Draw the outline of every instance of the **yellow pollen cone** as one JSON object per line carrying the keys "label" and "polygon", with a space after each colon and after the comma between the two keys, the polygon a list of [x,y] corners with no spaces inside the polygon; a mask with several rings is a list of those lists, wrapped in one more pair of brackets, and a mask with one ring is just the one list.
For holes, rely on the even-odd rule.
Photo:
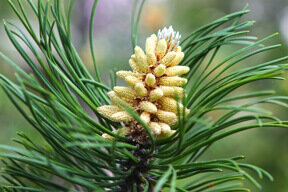
{"label": "yellow pollen cone", "polygon": [[138,46],[137,45],[134,49],[136,59],[140,56],[145,55],[144,51]]}
{"label": "yellow pollen cone", "polygon": [[148,73],[150,69],[148,64],[147,61],[146,55],[142,55],[137,58],[137,63],[138,67],[140,70],[140,71],[144,73]]}
{"label": "yellow pollen cone", "polygon": [[107,93],[107,94],[112,102],[117,102],[118,99],[120,99],[114,91],[111,91]]}
{"label": "yellow pollen cone", "polygon": [[165,39],[161,39],[160,41],[159,39],[156,49],[156,54],[160,60],[161,59],[162,59],[166,53],[167,49],[167,43]]}
{"label": "yellow pollen cone", "polygon": [[182,52],[178,52],[177,51],[176,56],[170,64],[170,66],[176,66],[177,65],[181,62],[184,57],[184,53]]}
{"label": "yellow pollen cone", "polygon": [[110,91],[106,94],[110,97],[110,99],[115,96],[117,97],[116,93],[114,91]]}
{"label": "yellow pollen cone", "polygon": [[155,101],[159,99],[163,96],[163,91],[159,88],[157,88],[155,89],[150,92],[149,99],[151,101]]}
{"label": "yellow pollen cone", "polygon": [[103,105],[105,106],[101,106],[97,108],[97,111],[103,116],[109,119],[110,116],[117,112],[123,111],[117,106],[115,105]]}
{"label": "yellow pollen cone", "polygon": [[113,140],[113,136],[110,135],[106,133],[102,134],[102,137],[108,140]]}
{"label": "yellow pollen cone", "polygon": [[161,105],[163,110],[175,113],[177,113],[177,107],[178,107],[180,111],[179,112],[181,113],[183,109],[183,105],[175,100],[175,99],[168,97],[162,97],[159,101],[159,102]]}
{"label": "yellow pollen cone", "polygon": [[120,107],[122,107],[121,104],[121,102],[126,104],[127,105],[131,106],[131,103],[128,102],[130,101],[126,102],[128,100],[123,101],[125,100],[123,100],[119,97],[118,96],[114,91],[111,91],[106,94],[109,96],[109,97],[111,101],[114,105],[116,105]]}
{"label": "yellow pollen cone", "polygon": [[[124,128],[120,128],[116,130],[113,130],[112,132],[117,135],[125,137],[123,136],[125,136],[130,132],[130,128],[128,127],[122,127]],[[114,137],[106,133],[102,134],[102,137],[109,140],[113,140],[114,138]]]}
{"label": "yellow pollen cone", "polygon": [[157,66],[154,70],[154,72],[155,76],[159,77],[163,75],[164,75],[164,74],[166,71],[166,66],[163,64],[161,64]]}
{"label": "yellow pollen cone", "polygon": [[135,61],[136,63],[136,57],[134,53],[132,56],[131,54],[131,59]]}
{"label": "yellow pollen cone", "polygon": [[162,111],[164,110],[158,110],[156,114],[156,115],[160,121],[161,120],[163,122],[169,124],[167,125],[172,125],[176,123],[178,119],[176,114],[172,112]]}
{"label": "yellow pollen cone", "polygon": [[166,65],[164,66],[169,66],[176,56],[176,52],[172,51],[173,52],[168,52],[163,58],[161,61],[161,64]]}
{"label": "yellow pollen cone", "polygon": [[140,73],[136,73],[131,71],[119,71],[115,73],[117,74],[116,75],[120,78],[125,79],[125,77],[129,76],[133,76],[139,78],[142,76]]}
{"label": "yellow pollen cone", "polygon": [[154,67],[157,63],[157,60],[156,56],[154,52],[147,52],[146,56],[148,65],[153,65]]}
{"label": "yellow pollen cone", "polygon": [[164,77],[160,78],[159,84],[160,83],[161,85],[170,86],[182,86],[186,84],[187,83],[187,79],[175,76],[171,77]]}
{"label": "yellow pollen cone", "polygon": [[112,115],[110,119],[113,121],[118,122],[122,122],[126,123],[133,120],[133,117],[129,115],[126,111],[120,111],[122,112],[118,112]]}
{"label": "yellow pollen cone", "polygon": [[150,113],[146,112],[142,112],[140,116],[141,120],[145,122],[147,125],[150,121]]}
{"label": "yellow pollen cone", "polygon": [[158,137],[158,139],[165,138],[169,137],[170,136],[176,132],[176,130],[170,130],[170,131],[166,133],[162,133],[161,131],[161,133]]}
{"label": "yellow pollen cone", "polygon": [[146,112],[151,113],[152,113],[152,114],[157,112],[157,107],[152,103],[148,101],[142,101],[139,105],[140,109],[141,109]]}
{"label": "yellow pollen cone", "polygon": [[171,66],[173,67],[168,67],[166,70],[165,74],[168,76],[179,76],[185,74],[189,72],[190,68],[186,66]]}
{"label": "yellow pollen cone", "polygon": [[[184,59],[184,53],[179,45],[181,36],[178,32],[174,31],[172,27],[159,30],[157,37],[154,33],[146,39],[146,43],[145,50],[136,45],[134,53],[129,60],[129,64],[132,70],[130,71],[117,71],[117,76],[124,79],[129,86],[125,87],[119,86],[115,86],[112,91],[107,93],[113,105],[105,105],[97,108],[97,111],[104,117],[112,121],[124,123],[127,127],[120,128],[113,131],[113,135],[116,134],[129,137],[139,128],[141,129],[141,125],[125,109],[122,104],[127,105],[139,115],[141,120],[146,123],[153,133],[156,139],[166,138],[175,133],[175,130],[171,130],[171,126],[178,122],[178,108],[183,112],[184,105],[177,101],[176,98],[182,98],[185,94],[185,90],[181,86],[187,83],[187,79],[179,76],[189,73],[189,67],[183,66],[176,66]],[[115,138],[106,133],[101,136],[111,140]],[[187,115],[190,111],[185,108],[185,112]]]}
{"label": "yellow pollen cone", "polygon": [[134,88],[136,92],[137,96],[144,97],[148,95],[148,91],[145,87],[142,82],[141,83],[137,83]]}
{"label": "yellow pollen cone", "polygon": [[136,60],[132,59],[132,56],[130,60],[129,58],[129,64],[131,68],[134,72],[140,72],[140,70],[137,65]]}
{"label": "yellow pollen cone", "polygon": [[156,81],[156,79],[154,75],[150,73],[148,74],[147,75],[145,79],[145,81],[147,85],[152,87],[153,86],[155,85]]}
{"label": "yellow pollen cone", "polygon": [[122,98],[123,97],[127,99],[128,101],[133,99],[136,95],[136,92],[132,89],[127,87],[115,86],[113,89],[116,94]]}
{"label": "yellow pollen cone", "polygon": [[184,94],[184,89],[182,87],[168,86],[160,86],[160,88],[163,92],[163,94],[164,96],[173,97],[173,98],[176,97],[182,98]]}
{"label": "yellow pollen cone", "polygon": [[159,124],[161,128],[161,135],[169,135],[171,131],[171,129],[169,125],[165,123],[159,123]]}
{"label": "yellow pollen cone", "polygon": [[177,131],[175,130],[171,130],[167,133],[162,135],[161,133],[161,137],[168,137],[175,133]]}
{"label": "yellow pollen cone", "polygon": [[153,65],[154,67],[157,63],[157,59],[155,53],[155,51],[157,43],[157,36],[155,34],[151,35],[148,39],[147,37],[146,44],[146,53],[148,65]]}
{"label": "yellow pollen cone", "polygon": [[155,122],[150,122],[149,125],[148,125],[152,132],[156,135],[160,135],[161,131],[161,127],[160,127],[159,123]]}
{"label": "yellow pollen cone", "polygon": [[158,40],[157,36],[154,34],[153,34],[149,37],[152,38],[156,43],[157,45],[157,40]]}
{"label": "yellow pollen cone", "polygon": [[125,79],[126,82],[129,86],[134,87],[137,83],[141,83],[143,82],[139,79],[133,76],[127,76]]}
{"label": "yellow pollen cone", "polygon": [[145,49],[146,47],[146,53],[150,52],[154,53],[156,48],[157,41],[154,41],[156,40],[150,37],[149,36],[146,40],[146,44]]}
{"label": "yellow pollen cone", "polygon": [[149,65],[148,65],[146,56],[143,50],[138,46],[136,46],[134,52],[135,50],[136,61],[137,65],[137,69],[138,67],[140,71],[146,73],[149,71]]}
{"label": "yellow pollen cone", "polygon": [[128,127],[122,127],[124,128],[120,128],[118,129],[113,131],[114,133],[119,135],[120,136],[125,136],[130,132],[130,128]]}

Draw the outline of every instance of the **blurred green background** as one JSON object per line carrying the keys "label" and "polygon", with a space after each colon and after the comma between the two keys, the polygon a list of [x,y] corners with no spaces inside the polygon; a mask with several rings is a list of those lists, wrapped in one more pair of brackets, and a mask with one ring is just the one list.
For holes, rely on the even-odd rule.
{"label": "blurred green background", "polygon": [[[249,65],[257,64],[263,61],[287,55],[288,43],[288,1],[284,0],[183,0],[179,1],[175,0],[148,0],[144,8],[139,29],[139,39],[138,43],[143,47],[145,38],[149,34],[154,33],[162,27],[171,25],[184,36],[198,27],[212,21],[229,13],[240,10],[248,3],[251,13],[244,17],[247,20],[256,20],[255,26],[251,29],[251,34],[262,38],[275,32],[280,32],[280,34],[272,43],[281,43],[283,46],[275,51],[259,55],[254,59],[247,60],[244,64]],[[263,192],[288,192],[288,130],[272,128],[262,128],[238,134],[215,144],[206,154],[203,158],[207,159],[212,158],[231,157],[237,155],[244,155],[247,157],[246,161],[259,166],[270,172],[274,177],[275,181],[271,182],[266,179],[262,180],[263,188]],[[97,61],[101,71],[102,77],[109,86],[109,74],[110,70],[122,69],[129,69],[128,60],[132,52],[130,33],[131,14],[133,5],[132,0],[99,0],[96,16],[95,25],[95,46]],[[17,137],[16,133],[20,131],[25,132],[40,143],[41,139],[33,128],[28,124],[5,95],[2,89],[0,89],[0,144],[6,144],[17,145],[10,139]],[[74,13],[72,21],[72,32],[73,42],[79,51],[88,68],[93,71],[91,59],[89,53],[88,34],[89,17],[93,0],[77,0],[74,9]],[[30,70],[17,53],[8,39],[1,24],[0,29],[0,51],[4,53],[26,70]],[[278,81],[257,83],[244,89],[248,90],[270,88],[277,89],[277,94],[288,95],[287,81]],[[8,20],[14,23],[19,24],[15,16],[8,5],[7,0],[0,0],[0,18]],[[0,73],[14,80],[14,70],[0,58]],[[288,119],[287,110],[280,108],[276,108],[268,105],[263,107],[265,107],[277,114],[282,119]],[[221,56],[225,56],[229,55],[229,49],[223,49]],[[31,15],[30,19],[37,29],[36,18]],[[287,77],[287,73],[283,76]],[[253,187],[253,191],[257,191]]]}

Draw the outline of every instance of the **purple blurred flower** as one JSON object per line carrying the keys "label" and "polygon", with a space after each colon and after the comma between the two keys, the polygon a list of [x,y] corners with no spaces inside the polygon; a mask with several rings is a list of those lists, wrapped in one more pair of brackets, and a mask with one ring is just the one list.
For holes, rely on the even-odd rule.
{"label": "purple blurred flower", "polygon": [[[133,0],[110,0],[108,1],[99,1],[96,9],[94,27],[95,34],[97,33],[98,38],[105,37],[123,37],[123,35],[130,33],[130,24],[131,12],[133,5]],[[83,1],[78,1],[76,6],[82,7],[78,10],[80,11],[75,19],[77,20],[77,28],[79,32],[82,36],[86,38],[89,30],[90,17],[94,1],[95,0],[87,0]],[[128,34],[125,39],[129,38]],[[84,40],[81,41],[84,42]]]}

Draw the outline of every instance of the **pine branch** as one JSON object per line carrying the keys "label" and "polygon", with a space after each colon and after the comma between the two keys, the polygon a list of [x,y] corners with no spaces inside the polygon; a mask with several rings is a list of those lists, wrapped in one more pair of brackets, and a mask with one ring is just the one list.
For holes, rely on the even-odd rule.
{"label": "pine branch", "polygon": [[[250,172],[256,172],[261,180],[265,176],[273,181],[272,176],[264,170],[253,165],[242,163],[243,156],[205,161],[198,160],[213,143],[239,132],[255,128],[271,127],[288,128],[287,121],[283,121],[269,112],[255,107],[255,105],[266,103],[287,107],[285,96],[274,96],[275,92],[268,90],[249,92],[239,95],[233,95],[234,91],[243,86],[262,80],[282,80],[281,74],[287,70],[286,57],[278,58],[274,60],[235,70],[235,66],[257,54],[276,49],[279,45],[263,45],[278,34],[274,34],[261,40],[247,34],[254,21],[241,22],[241,17],[249,12],[246,7],[242,10],[223,17],[196,30],[183,39],[181,43],[185,56],[180,65],[190,67],[190,72],[184,76],[188,81],[185,86],[186,92],[181,99],[179,94],[170,98],[177,103],[177,123],[173,125],[167,137],[158,138],[156,134],[135,109],[124,102],[116,102],[133,121],[136,126],[129,129],[128,134],[122,127],[123,123],[114,122],[99,111],[99,107],[110,103],[108,95],[111,89],[101,81],[94,53],[93,40],[93,26],[97,0],[94,1],[90,22],[89,42],[96,75],[95,79],[88,71],[72,43],[70,29],[73,1],[69,1],[67,13],[62,11],[62,2],[58,0],[52,2],[37,0],[37,5],[31,0],[26,1],[38,20],[39,31],[34,29],[30,23],[21,0],[8,2],[25,28],[24,32],[16,24],[4,21],[5,30],[11,42],[33,72],[29,74],[1,52],[0,56],[17,70],[15,83],[0,74],[1,86],[14,105],[25,118],[41,135],[47,146],[36,143],[24,133],[19,133],[19,137],[15,142],[19,143],[24,149],[1,145],[0,148],[9,152],[0,152],[3,167],[1,174],[5,182],[0,189],[8,191],[136,191],[155,192],[168,188],[172,191],[250,191],[240,183],[246,178],[258,188],[262,187]],[[136,48],[138,27],[145,0],[142,1],[137,12],[138,1],[136,0],[132,20],[132,45]],[[242,47],[220,61],[215,59],[223,47],[228,46]],[[206,119],[208,113],[220,110],[222,115],[214,121]],[[96,115],[97,120],[87,113],[83,103]],[[116,81],[113,73],[111,86],[115,88]],[[245,104],[235,105],[238,101],[245,99]],[[30,50],[34,56],[29,55]]]}

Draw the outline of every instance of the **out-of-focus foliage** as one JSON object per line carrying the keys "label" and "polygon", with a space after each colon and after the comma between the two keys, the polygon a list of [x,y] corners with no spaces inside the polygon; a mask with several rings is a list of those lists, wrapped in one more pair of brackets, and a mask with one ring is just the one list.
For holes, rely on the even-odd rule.
{"label": "out-of-focus foliage", "polygon": [[[250,0],[246,1],[228,0],[211,1],[205,0],[198,0],[194,1],[184,0],[183,3],[176,3],[175,14],[173,14],[173,22],[179,27],[183,27],[186,32],[191,28],[202,25],[211,19],[205,15],[212,15],[216,17],[222,14],[231,11],[248,3],[251,12],[245,17],[256,21],[251,32],[262,37],[275,32],[280,32],[279,37],[272,40],[275,44],[281,42],[282,46],[276,51],[272,51],[266,54],[260,54],[256,60],[260,62],[270,58],[275,58],[281,55],[287,55],[288,51],[288,17],[287,13],[288,5],[286,0],[276,0],[272,1],[268,0],[258,1]],[[208,155],[204,158],[218,157],[224,154],[228,157],[231,154],[236,154],[239,152],[247,156],[247,161],[255,163],[262,167],[266,167],[269,172],[276,178],[272,183],[264,179],[263,190],[265,192],[275,191],[284,192],[288,191],[288,168],[282,166],[288,162],[288,153],[287,149],[288,143],[288,135],[285,130],[275,129],[262,129],[239,134],[220,142],[209,150]],[[261,82],[245,88],[252,90],[257,90],[269,87],[278,90],[279,94],[288,94],[288,80],[280,82],[274,82],[273,84]],[[282,118],[287,118],[287,113],[280,108],[276,108],[266,104],[264,107],[272,111]],[[242,64],[253,65],[253,61],[249,60]]]}

